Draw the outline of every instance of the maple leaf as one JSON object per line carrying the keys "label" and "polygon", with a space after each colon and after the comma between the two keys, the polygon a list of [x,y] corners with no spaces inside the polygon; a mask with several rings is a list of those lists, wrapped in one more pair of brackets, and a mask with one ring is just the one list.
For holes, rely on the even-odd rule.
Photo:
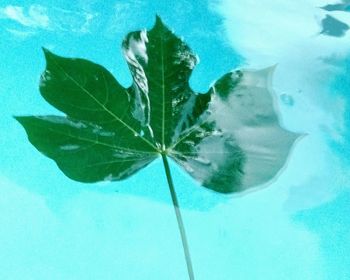
{"label": "maple leaf", "polygon": [[[133,84],[127,88],[122,87],[112,75],[103,67],[87,60],[60,57],[45,49],[46,69],[41,77],[40,92],[47,102],[66,114],[66,116],[28,116],[16,118],[24,127],[32,144],[45,155],[53,159],[64,173],[72,179],[83,182],[95,182],[103,180],[119,180],[129,177],[161,155],[163,160],[180,228],[184,230],[174,188],[172,182],[167,157],[172,158],[205,187],[218,192],[225,193],[240,192],[271,180],[284,165],[291,147],[298,135],[287,131],[280,127],[278,116],[274,108],[271,90],[272,67],[258,71],[234,71],[225,75],[213,84],[207,93],[196,93],[189,87],[189,78],[198,60],[189,47],[162,23],[158,16],[154,27],[149,31],[130,32],[123,41],[123,51],[133,77]],[[184,232],[181,233],[185,248],[187,244]]]}
{"label": "maple leaf", "polygon": [[281,128],[273,104],[270,85],[273,68],[256,71],[234,71],[225,75],[212,85],[208,93],[198,95],[189,87],[189,77],[198,60],[189,47],[164,25],[158,16],[155,26],[149,31],[132,32],[128,34],[123,43],[123,50],[133,77],[133,84],[128,88],[123,88],[112,75],[103,67],[86,60],[60,57],[44,49],[47,65],[40,82],[40,91],[45,100],[65,113],[67,117],[53,116],[16,117],[25,128],[32,144],[45,155],[55,160],[59,167],[68,177],[81,182],[95,182],[103,180],[120,180],[128,177],[147,165],[161,154],[171,157],[204,186],[213,190],[224,193],[237,192],[262,184],[274,177],[284,164],[291,146],[298,135],[287,131]]}

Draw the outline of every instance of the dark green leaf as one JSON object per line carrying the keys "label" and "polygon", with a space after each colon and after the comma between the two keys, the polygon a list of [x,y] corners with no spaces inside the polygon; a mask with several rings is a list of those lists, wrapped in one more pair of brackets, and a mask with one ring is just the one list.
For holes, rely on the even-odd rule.
{"label": "dark green leaf", "polygon": [[123,43],[123,51],[133,77],[133,84],[128,88],[123,88],[105,68],[83,59],[72,59],[60,57],[45,50],[47,65],[41,78],[40,91],[43,97],[52,105],[66,114],[65,117],[48,116],[26,117],[17,117],[18,121],[25,127],[30,141],[40,151],[55,161],[63,172],[72,179],[84,182],[94,182],[102,180],[118,180],[128,177],[151,162],[160,154],[166,154],[177,162],[205,187],[223,193],[238,192],[266,182],[273,178],[284,165],[290,149],[298,135],[287,131],[281,128],[273,104],[270,85],[272,69],[257,71],[236,71],[225,75],[214,84],[206,94],[195,93],[189,86],[190,75],[198,60],[189,47],[163,24],[158,16],[155,25],[150,31],[129,32]]}
{"label": "dark green leaf", "polygon": [[104,180],[119,180],[128,177],[155,159],[158,155],[153,151],[149,150],[147,146],[141,141],[134,140],[130,145],[127,144],[123,135],[117,132],[105,130],[100,126],[84,121],[76,121],[65,117],[51,116],[45,116],[41,117],[19,117],[15,118],[26,128],[30,142],[47,156],[55,160],[58,165],[67,176],[75,180],[83,182],[94,182]]}

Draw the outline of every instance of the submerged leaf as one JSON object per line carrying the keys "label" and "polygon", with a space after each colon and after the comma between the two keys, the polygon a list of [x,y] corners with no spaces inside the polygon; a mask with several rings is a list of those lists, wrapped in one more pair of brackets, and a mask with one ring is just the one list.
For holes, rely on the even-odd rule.
{"label": "submerged leaf", "polygon": [[278,117],[275,110],[271,93],[271,82],[272,68],[256,71],[234,71],[223,76],[204,94],[195,93],[189,86],[190,75],[198,60],[189,47],[163,24],[158,16],[155,25],[150,31],[129,32],[123,43],[123,51],[133,77],[133,84],[128,88],[123,88],[105,68],[83,59],[74,59],[59,57],[44,49],[47,64],[46,69],[42,75],[40,85],[40,92],[49,103],[66,114],[65,117],[50,116],[16,117],[26,130],[30,141],[38,150],[54,160],[65,174],[76,181],[93,182],[104,180],[120,180],[128,177],[147,165],[161,154],[171,157],[205,187],[223,193],[239,192],[266,182],[273,178],[284,165],[292,145],[298,135],[287,131],[280,127]]}
{"label": "submerged leaf", "polygon": [[220,192],[238,192],[263,183],[273,178],[284,165],[290,149],[298,135],[280,128],[278,117],[275,111],[271,94],[271,78],[274,68],[268,68],[260,71],[236,71],[225,75],[213,85],[209,92],[212,97],[205,118],[201,118],[195,126],[189,132],[185,132],[175,146],[175,159],[189,172],[205,186]]}

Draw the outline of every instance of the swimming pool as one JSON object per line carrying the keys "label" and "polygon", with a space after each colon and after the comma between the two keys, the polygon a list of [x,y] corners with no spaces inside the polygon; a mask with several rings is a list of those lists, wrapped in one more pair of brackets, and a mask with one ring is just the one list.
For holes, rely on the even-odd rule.
{"label": "swimming pool", "polygon": [[0,6],[1,40],[0,92],[1,96],[0,144],[0,279],[187,279],[186,263],[160,158],[128,180],[87,184],[71,181],[59,171],[54,162],[38,153],[28,142],[25,133],[12,116],[42,114],[63,115],[43,100],[38,91],[39,77],[45,66],[41,46],[67,57],[82,57],[103,65],[125,86],[131,84],[131,76],[120,50],[123,38],[129,31],[152,28],[156,13],[187,42],[200,59],[190,79],[190,86],[198,92],[206,92],[213,81],[233,69],[260,69],[276,65],[272,82],[275,102],[281,124],[285,129],[304,135],[295,145],[282,172],[272,181],[245,195],[227,196],[206,190],[174,163],[170,163],[186,229],[196,279],[346,279],[350,277],[348,252],[350,248],[349,191],[349,94],[350,90],[349,67],[349,34],[350,16],[347,2],[311,1],[307,3],[264,1],[146,1],[79,1],[75,3],[50,1],[24,2],[23,6],[6,1]]}

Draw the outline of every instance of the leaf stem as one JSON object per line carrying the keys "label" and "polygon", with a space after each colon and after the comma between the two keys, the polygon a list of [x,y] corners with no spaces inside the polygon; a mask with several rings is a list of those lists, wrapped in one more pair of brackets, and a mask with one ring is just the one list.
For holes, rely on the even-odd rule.
{"label": "leaf stem", "polygon": [[176,216],[179,229],[181,237],[183,247],[186,261],[189,278],[190,280],[194,280],[194,276],[191,259],[185,229],[182,218],[177,198],[170,171],[170,170],[166,154],[162,153],[162,157],[166,175],[173,204]]}

